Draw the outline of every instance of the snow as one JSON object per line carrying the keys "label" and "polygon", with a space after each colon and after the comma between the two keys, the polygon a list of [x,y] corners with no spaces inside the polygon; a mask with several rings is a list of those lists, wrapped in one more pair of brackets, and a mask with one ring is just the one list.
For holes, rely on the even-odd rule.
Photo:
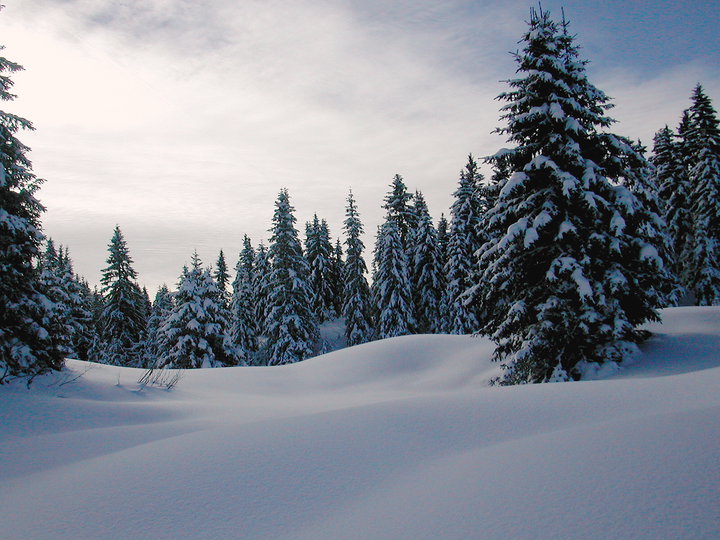
{"label": "snow", "polygon": [[487,387],[487,381],[499,372],[489,359],[494,347],[484,339],[465,336],[404,336],[345,349],[289,366],[187,370],[173,390],[137,386],[143,370],[69,361],[66,371],[37,378],[29,391],[20,381],[0,387],[0,523],[3,539],[86,538],[414,539],[455,538],[720,538],[720,469],[717,454],[720,426],[720,308],[673,308],[663,311],[664,323],[649,327],[655,334],[643,347],[643,354],[634,365],[596,371],[601,380],[516,387]]}

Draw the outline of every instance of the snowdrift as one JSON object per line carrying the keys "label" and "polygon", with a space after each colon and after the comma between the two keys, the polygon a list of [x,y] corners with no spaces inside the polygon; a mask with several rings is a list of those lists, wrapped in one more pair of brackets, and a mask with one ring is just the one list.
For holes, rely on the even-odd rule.
{"label": "snowdrift", "polygon": [[666,310],[640,361],[603,380],[506,388],[487,387],[487,381],[500,372],[489,359],[493,348],[487,340],[456,336],[408,336],[337,351],[299,364],[273,368],[238,368],[186,371],[175,389],[137,388],[142,371],[70,361],[65,372],[38,378],[29,390],[19,383],[0,387],[0,536],[7,539],[82,538],[432,539],[443,538],[720,538],[720,308],[675,308]]}

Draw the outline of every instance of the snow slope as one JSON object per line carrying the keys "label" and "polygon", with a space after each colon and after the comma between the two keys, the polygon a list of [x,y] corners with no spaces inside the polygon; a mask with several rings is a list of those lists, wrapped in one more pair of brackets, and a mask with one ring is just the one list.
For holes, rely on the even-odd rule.
{"label": "snow slope", "polygon": [[408,336],[341,350],[291,366],[268,368],[235,368],[187,371],[172,392],[153,387],[138,391],[139,370],[69,361],[66,372],[39,378],[29,391],[18,382],[0,388],[0,536],[5,539],[82,538],[442,539],[463,538],[720,538],[720,308],[675,308],[664,311],[664,324],[653,327],[656,334],[644,347],[645,357],[610,378],[585,382],[502,388],[485,386],[499,368],[488,360],[493,347],[486,340],[455,336]]}

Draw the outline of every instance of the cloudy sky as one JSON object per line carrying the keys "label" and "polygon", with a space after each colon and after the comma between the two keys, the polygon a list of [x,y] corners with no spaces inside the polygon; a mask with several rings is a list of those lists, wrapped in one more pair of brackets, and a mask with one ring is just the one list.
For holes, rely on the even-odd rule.
{"label": "cloudy sky", "polygon": [[[288,187],[301,231],[314,212],[328,220],[333,236],[340,235],[347,192],[352,187],[366,228],[371,234],[382,217],[381,201],[395,172],[401,174],[411,190],[423,190],[435,219],[447,212],[460,170],[470,152],[479,157],[495,153],[505,142],[491,131],[499,125],[497,96],[516,69],[511,54],[526,27],[531,3],[525,0],[8,0],[0,16],[0,39],[7,57],[25,66],[26,71],[14,77],[18,99],[4,108],[31,120],[38,129],[21,137],[31,148],[35,174],[48,180],[39,196],[48,209],[43,219],[45,233],[69,247],[78,272],[97,284],[114,225],[121,225],[142,281],[152,294],[159,283],[173,284],[194,249],[210,264],[222,248],[233,267],[245,233],[256,243],[267,238],[278,190]],[[623,0],[543,0],[542,5],[559,17],[561,4],[587,60],[590,80],[614,98],[615,132],[651,143],[654,132],[666,124],[675,127],[694,85],[700,81],[720,108],[720,1]]]}

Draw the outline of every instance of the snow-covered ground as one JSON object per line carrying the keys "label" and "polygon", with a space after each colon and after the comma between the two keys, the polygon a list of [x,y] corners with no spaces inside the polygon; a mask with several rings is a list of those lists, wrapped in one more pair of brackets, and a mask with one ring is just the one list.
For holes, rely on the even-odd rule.
{"label": "snow-covered ground", "polygon": [[584,382],[501,388],[485,385],[499,370],[489,359],[493,347],[486,340],[454,336],[407,336],[338,351],[291,366],[186,371],[173,391],[150,387],[138,392],[139,370],[69,361],[67,371],[38,378],[29,391],[18,382],[0,388],[0,538],[86,538],[428,539],[543,538],[720,538],[720,308],[675,308],[664,311],[665,324],[652,327],[656,334],[644,347],[645,357],[609,378]]}

